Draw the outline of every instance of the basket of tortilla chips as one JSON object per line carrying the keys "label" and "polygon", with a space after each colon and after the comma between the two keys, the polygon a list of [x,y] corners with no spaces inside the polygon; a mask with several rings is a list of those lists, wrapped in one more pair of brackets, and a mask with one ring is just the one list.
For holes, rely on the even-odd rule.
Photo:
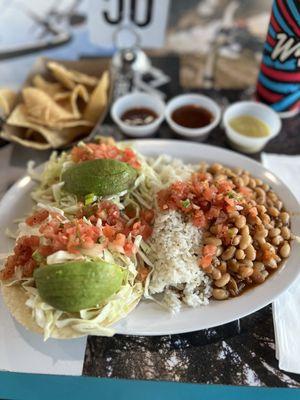
{"label": "basket of tortilla chips", "polygon": [[2,128],[1,137],[6,140],[16,142],[24,146],[40,150],[62,148],[84,138],[90,137],[95,126],[101,124],[107,112],[112,90],[108,61],[96,59],[75,61],[52,60],[41,58],[37,62],[22,88],[21,93],[17,94],[6,88],[0,89],[0,106],[2,114],[6,117]]}

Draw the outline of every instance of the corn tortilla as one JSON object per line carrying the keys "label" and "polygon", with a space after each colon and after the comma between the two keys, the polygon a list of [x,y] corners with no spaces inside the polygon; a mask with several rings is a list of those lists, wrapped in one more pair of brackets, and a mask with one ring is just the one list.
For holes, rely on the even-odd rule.
{"label": "corn tortilla", "polygon": [[[28,330],[43,335],[43,329],[37,325],[35,321],[32,316],[31,309],[24,304],[28,298],[26,293],[24,289],[19,285],[9,286],[10,287],[4,286],[2,288],[2,293],[4,301],[8,309],[14,318],[24,327]],[[61,339],[70,339],[85,336],[84,334],[77,332],[70,327],[68,326],[59,329],[55,328],[51,335],[52,338]]]}

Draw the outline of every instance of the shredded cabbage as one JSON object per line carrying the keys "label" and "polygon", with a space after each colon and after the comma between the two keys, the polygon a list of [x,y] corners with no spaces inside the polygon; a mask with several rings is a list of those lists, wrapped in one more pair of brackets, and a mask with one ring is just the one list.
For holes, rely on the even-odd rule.
{"label": "shredded cabbage", "polygon": [[47,265],[51,265],[65,262],[73,260],[80,260],[84,259],[84,256],[81,254],[76,254],[70,253],[66,251],[61,250],[52,254],[47,257]]}

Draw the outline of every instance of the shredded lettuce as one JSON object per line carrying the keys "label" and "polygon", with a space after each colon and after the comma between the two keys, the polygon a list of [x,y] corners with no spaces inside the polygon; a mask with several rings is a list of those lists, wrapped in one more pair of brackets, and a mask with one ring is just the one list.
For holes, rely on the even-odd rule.
{"label": "shredded lettuce", "polygon": [[76,254],[70,253],[66,251],[61,250],[52,254],[47,257],[47,265],[51,265],[55,264],[62,263],[74,260],[80,260],[84,259],[84,255],[80,254]]}

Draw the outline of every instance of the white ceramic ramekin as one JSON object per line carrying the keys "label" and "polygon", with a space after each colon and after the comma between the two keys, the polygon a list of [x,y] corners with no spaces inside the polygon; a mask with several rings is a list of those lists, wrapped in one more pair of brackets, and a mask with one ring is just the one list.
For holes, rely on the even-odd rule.
{"label": "white ceramic ramekin", "polygon": [[[164,119],[165,103],[157,96],[141,92],[135,92],[130,94],[125,95],[117,99],[113,104],[111,110],[111,116],[113,120],[126,135],[133,137],[145,137],[150,135],[154,133],[159,127]],[[132,126],[124,122],[121,118],[124,113],[129,110],[135,108],[148,108],[154,111],[158,116],[154,121],[146,125]]]}
{"label": "white ceramic ramekin", "polygon": [[[281,129],[281,120],[278,114],[273,109],[262,103],[251,101],[240,101],[242,102],[237,102],[229,106],[226,110],[223,116],[223,124],[230,143],[233,148],[239,151],[250,154],[261,151],[267,143],[279,133]],[[241,115],[250,115],[259,119],[266,123],[269,126],[270,132],[269,136],[259,138],[255,137],[250,137],[242,135],[235,131],[230,125],[230,120]]]}
{"label": "white ceramic ramekin", "polygon": [[[166,120],[171,128],[173,130],[180,135],[191,138],[200,138],[203,140],[205,140],[210,132],[217,126],[220,120],[221,116],[221,110],[217,103],[207,96],[190,93],[177,96],[170,100],[167,104],[165,114]],[[180,125],[175,122],[172,118],[172,114],[176,109],[186,105],[196,105],[204,108],[208,110],[213,116],[212,122],[204,127],[198,128],[187,128]]]}

